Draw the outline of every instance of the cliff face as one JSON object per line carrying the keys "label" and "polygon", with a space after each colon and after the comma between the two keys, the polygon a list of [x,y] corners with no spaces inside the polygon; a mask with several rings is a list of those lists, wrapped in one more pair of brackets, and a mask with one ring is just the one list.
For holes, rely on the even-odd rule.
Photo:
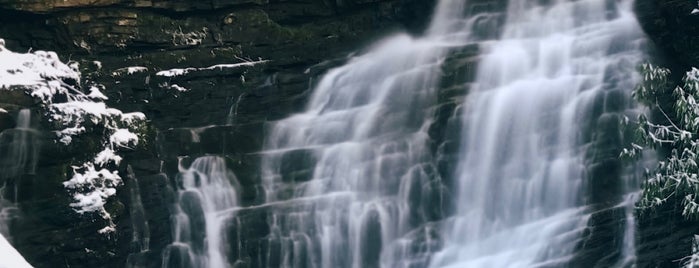
{"label": "cliff face", "polygon": [[699,53],[696,48],[699,47],[699,14],[692,14],[693,9],[698,8],[697,3],[693,1],[673,0],[661,1],[663,0],[638,0],[635,4],[635,8],[637,16],[641,25],[658,49],[660,56],[664,60],[681,74],[690,66],[697,66],[699,62]]}
{"label": "cliff face", "polygon": [[[80,62],[84,82],[104,84],[109,105],[125,111],[143,111],[150,121],[149,137],[142,148],[127,153],[119,171],[126,183],[106,206],[115,219],[118,231],[109,235],[97,234],[105,223],[98,215],[79,215],[70,209],[71,197],[61,184],[72,174],[71,167],[90,156],[96,144],[90,136],[82,137],[68,148],[56,143],[47,122],[38,122],[42,114],[38,104],[26,95],[0,90],[0,107],[10,113],[0,113],[0,131],[14,127],[19,110],[27,107],[33,111],[33,126],[41,131],[36,171],[9,177],[0,175],[0,182],[18,190],[5,199],[16,199],[22,215],[10,221],[11,237],[17,249],[36,267],[160,267],[163,248],[172,242],[171,215],[178,165],[183,156],[189,159],[208,154],[226,155],[229,167],[235,171],[242,188],[244,206],[261,204],[263,197],[258,171],[259,154],[265,135],[265,124],[303,109],[313,78],[344,61],[347,54],[379,37],[400,29],[419,32],[429,18],[434,1],[408,0],[309,0],[287,1],[244,0],[228,1],[136,1],[122,0],[88,1],[26,1],[0,0],[0,36],[11,50],[56,50],[62,59]],[[253,211],[242,220],[250,231],[245,233],[253,243],[267,233],[264,211]],[[248,260],[261,253],[249,247]],[[181,75],[155,75],[164,69]],[[229,64],[244,64],[235,68]]]}

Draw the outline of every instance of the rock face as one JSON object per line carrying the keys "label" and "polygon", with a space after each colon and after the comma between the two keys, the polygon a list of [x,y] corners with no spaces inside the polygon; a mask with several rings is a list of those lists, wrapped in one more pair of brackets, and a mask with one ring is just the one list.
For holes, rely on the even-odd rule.
{"label": "rock face", "polygon": [[699,14],[692,14],[692,10],[699,7],[695,1],[669,0],[665,1],[661,0],[640,0],[635,2],[635,8],[637,16],[641,25],[657,47],[664,60],[666,65],[670,65],[679,74],[683,74],[688,67],[699,65],[699,53],[696,48],[699,46]]}

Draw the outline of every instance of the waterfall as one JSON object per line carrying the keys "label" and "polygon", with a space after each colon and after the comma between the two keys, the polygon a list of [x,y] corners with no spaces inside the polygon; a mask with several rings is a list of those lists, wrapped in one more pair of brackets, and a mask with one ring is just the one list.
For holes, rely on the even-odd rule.
{"label": "waterfall", "polygon": [[12,241],[10,234],[10,227],[12,220],[18,217],[19,210],[16,205],[18,200],[19,192],[19,184],[22,176],[34,174],[38,159],[38,152],[39,148],[37,131],[31,128],[31,111],[28,109],[22,109],[18,113],[14,128],[8,129],[0,132],[0,174],[0,218],[0,234],[5,235],[8,240]]}
{"label": "waterfall", "polygon": [[34,174],[38,158],[38,140],[37,131],[31,127],[31,111],[28,109],[22,109],[18,113],[14,128],[8,129],[1,132],[0,137],[0,167],[4,171],[0,175],[0,181],[4,181],[24,174]]}
{"label": "waterfall", "polygon": [[446,200],[444,184],[436,171],[434,156],[430,153],[428,129],[432,123],[442,63],[450,49],[466,45],[473,19],[462,18],[465,1],[441,1],[437,8],[435,21],[424,38],[414,38],[404,34],[395,35],[380,42],[361,55],[350,58],[346,65],[330,70],[317,84],[305,111],[274,123],[265,142],[262,163],[262,175],[268,204],[273,204],[268,221],[271,231],[268,252],[261,266],[270,267],[418,267],[427,265],[430,254],[439,247],[433,237],[436,227],[431,222],[443,217]]}
{"label": "waterfall", "polygon": [[143,258],[139,255],[148,253],[150,249],[150,238],[151,240],[150,230],[141,196],[141,192],[138,180],[131,165],[127,165],[127,187],[129,188],[130,202],[130,209],[129,213],[131,218],[132,238],[132,252],[127,257],[125,268],[133,268],[146,267],[140,263],[139,263]]}
{"label": "waterfall", "polygon": [[180,171],[175,180],[179,189],[173,222],[173,236],[174,242],[164,250],[162,267],[217,267],[230,267],[227,257],[224,252],[227,245],[227,241],[224,230],[227,221],[233,217],[231,210],[238,205],[238,196],[236,190],[237,180],[232,172],[227,168],[225,159],[217,156],[205,156],[194,160],[188,168],[184,168],[180,163]]}
{"label": "waterfall", "polygon": [[[561,266],[572,257],[574,248],[589,216],[582,190],[585,186],[587,142],[585,127],[594,126],[598,119],[624,110],[613,103],[627,98],[634,85],[634,69],[641,56],[642,33],[631,11],[631,1],[606,1],[602,0],[558,1],[519,0],[509,2],[503,36],[489,47],[480,64],[476,81],[477,85],[467,98],[464,111],[463,136],[457,179],[457,212],[449,227],[445,229],[447,240],[444,247],[432,260],[431,267],[500,267]],[[612,93],[623,96],[612,100]]]}
{"label": "waterfall", "polygon": [[10,244],[12,240],[10,234],[12,222],[19,217],[19,209],[17,205],[19,193],[18,186],[23,176],[34,174],[37,165],[39,145],[37,131],[32,128],[31,117],[31,110],[22,108],[19,112],[15,121],[15,127],[0,132],[0,183],[3,187],[0,187],[0,251],[3,256],[0,260],[0,267],[31,267],[24,259]]}
{"label": "waterfall", "polygon": [[[444,1],[439,1],[432,24],[422,38],[397,35],[380,42],[361,55],[351,58],[346,65],[329,71],[316,86],[305,111],[274,123],[266,140],[261,168],[267,201],[272,208],[268,219],[270,234],[263,267],[503,267],[562,266],[574,256],[574,249],[594,210],[588,205],[605,201],[587,199],[583,191],[588,185],[586,174],[594,139],[604,139],[606,132],[595,130],[599,120],[611,121],[626,110],[630,92],[636,81],[635,67],[642,57],[643,36],[631,10],[631,1],[579,0],[511,0],[501,15],[477,10],[479,5],[504,5],[496,1]],[[447,178],[435,174],[435,155],[429,149],[430,137],[427,131],[432,122],[442,65],[449,52],[470,43],[479,43],[482,49],[476,80],[462,106],[463,132],[454,185],[448,185],[454,193],[455,215],[443,221]],[[633,253],[633,242],[627,240],[623,255]],[[625,205],[633,201],[611,200]],[[500,35],[495,27],[503,21]]]}

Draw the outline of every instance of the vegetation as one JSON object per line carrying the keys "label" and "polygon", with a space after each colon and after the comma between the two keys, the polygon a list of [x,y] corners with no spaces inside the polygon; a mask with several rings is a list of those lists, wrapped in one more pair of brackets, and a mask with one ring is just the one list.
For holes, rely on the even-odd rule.
{"label": "vegetation", "polygon": [[639,205],[643,208],[649,208],[658,206],[673,198],[682,202],[683,210],[682,215],[688,218],[699,218],[699,168],[697,164],[699,160],[699,109],[699,69],[694,68],[685,75],[681,84],[673,87],[669,77],[670,73],[668,69],[654,66],[650,64],[645,64],[641,68],[643,81],[635,91],[634,96],[638,101],[657,111],[662,123],[653,123],[643,114],[639,116],[633,132],[633,142],[629,148],[623,150],[622,157],[638,157],[645,148],[656,149],[666,148],[670,152],[662,158],[654,170],[646,170],[647,178],[642,186],[643,192]]}

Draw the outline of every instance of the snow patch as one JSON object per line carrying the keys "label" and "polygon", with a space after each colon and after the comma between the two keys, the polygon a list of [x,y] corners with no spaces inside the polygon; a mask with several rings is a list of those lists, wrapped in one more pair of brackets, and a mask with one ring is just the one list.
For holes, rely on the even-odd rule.
{"label": "snow patch", "polygon": [[146,115],[140,112],[133,112],[131,113],[125,113],[121,114],[121,120],[129,125],[133,125],[139,122],[142,122],[146,120]]}
{"label": "snow patch", "polygon": [[119,165],[122,159],[122,157],[118,155],[110,148],[105,148],[104,150],[97,154],[97,155],[94,160],[94,164],[102,166],[112,163],[116,165]]}
{"label": "snow patch", "polygon": [[115,227],[113,226],[107,226],[103,228],[99,230],[98,229],[98,233],[103,234],[114,232],[116,231]]}
{"label": "snow patch", "polygon": [[73,166],[74,174],[71,179],[63,183],[66,188],[75,189],[90,189],[86,193],[78,192],[72,196],[77,202],[70,204],[78,213],[82,214],[88,212],[94,212],[107,213],[104,209],[104,205],[108,198],[116,194],[116,187],[121,185],[123,182],[117,171],[113,171],[103,168],[97,170],[93,163],[87,163],[81,166]]}
{"label": "snow patch", "polygon": [[112,146],[117,147],[122,147],[129,148],[129,145],[137,145],[138,141],[138,136],[127,129],[118,129],[111,135],[109,139]]}
{"label": "snow patch", "polygon": [[172,69],[160,71],[156,73],[157,76],[172,77],[180,76],[185,75],[191,72],[201,71],[208,70],[214,70],[218,69],[219,70],[231,68],[248,67],[268,62],[268,60],[260,60],[256,61],[252,61],[232,64],[220,64],[207,67],[199,68],[191,67],[179,69],[179,68]]}
{"label": "snow patch", "polygon": [[60,80],[64,80],[80,81],[80,74],[69,66],[61,62],[55,52],[37,51],[25,54],[19,53],[15,53],[7,49],[3,46],[0,46],[0,89],[9,89],[12,87],[23,87],[31,89],[32,96],[38,96],[44,101],[53,94],[66,92],[72,88]]}
{"label": "snow patch", "polygon": [[185,92],[189,91],[189,89],[182,87],[176,84],[174,84],[169,87],[172,89],[174,89],[180,92]]}
{"label": "snow patch", "polygon": [[132,75],[136,73],[145,72],[149,71],[147,67],[139,66],[133,66],[129,67],[121,68],[115,70],[112,74],[113,76],[128,75]]}
{"label": "snow patch", "polygon": [[0,268],[19,268],[32,267],[21,255],[20,253],[16,251],[12,245],[0,234],[0,252],[3,254],[0,258]]}
{"label": "snow patch", "polygon": [[90,92],[88,95],[89,98],[95,100],[108,100],[108,97],[102,93],[98,87],[94,86],[93,86],[89,88]]}

